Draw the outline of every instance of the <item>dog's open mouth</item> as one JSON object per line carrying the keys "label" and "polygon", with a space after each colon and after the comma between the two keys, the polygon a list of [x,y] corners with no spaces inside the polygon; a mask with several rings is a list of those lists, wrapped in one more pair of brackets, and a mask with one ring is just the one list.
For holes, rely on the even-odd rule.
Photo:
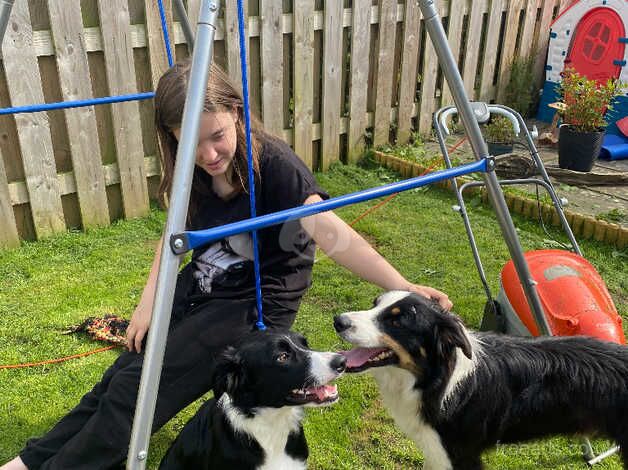
{"label": "dog's open mouth", "polygon": [[287,398],[288,401],[295,405],[305,405],[309,404],[314,405],[324,405],[333,403],[337,401],[339,397],[336,385],[325,385],[292,390],[289,394]]}
{"label": "dog's open mouth", "polygon": [[357,373],[371,368],[380,367],[399,363],[399,358],[391,349],[385,348],[355,348],[348,351],[339,351],[340,354],[344,355],[347,361],[345,373]]}

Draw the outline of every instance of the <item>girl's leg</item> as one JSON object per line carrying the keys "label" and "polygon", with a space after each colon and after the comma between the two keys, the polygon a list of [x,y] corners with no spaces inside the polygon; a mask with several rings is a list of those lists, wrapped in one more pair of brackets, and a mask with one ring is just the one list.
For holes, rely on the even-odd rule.
{"label": "girl's leg", "polygon": [[77,406],[57,423],[45,436],[29,440],[20,454],[21,460],[31,470],[39,468],[43,463],[57,453],[63,445],[80,431],[96,410],[101,396],[107,389],[112,379],[118,371],[123,369],[137,359],[137,354],[126,352],[121,355],[104,374],[102,380],[89,392],[85,394]]}
{"label": "girl's leg", "polygon": [[[169,335],[165,354],[153,427],[153,432],[157,430],[179,411],[211,389],[212,368],[215,356],[241,336],[252,330],[255,318],[253,303],[249,301],[224,301],[212,300],[197,313],[182,321]],[[124,462],[127,454],[143,359],[142,355],[135,355],[135,360],[116,372],[99,398],[96,408],[82,428],[48,459],[40,468],[55,469],[91,470],[116,468]]]}

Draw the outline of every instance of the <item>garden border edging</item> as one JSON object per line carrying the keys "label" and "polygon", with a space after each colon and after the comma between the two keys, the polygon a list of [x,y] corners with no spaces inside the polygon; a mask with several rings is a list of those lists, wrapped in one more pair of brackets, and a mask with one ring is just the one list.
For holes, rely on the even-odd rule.
{"label": "garden border edging", "polygon": [[[628,229],[616,224],[609,223],[591,216],[580,214],[565,208],[565,216],[576,238],[581,239],[593,239],[622,249],[628,247]],[[401,158],[390,155],[377,151],[372,152],[375,161],[405,177],[415,177],[424,174],[428,169],[417,163],[410,162]],[[505,197],[509,210],[530,219],[536,219],[539,214],[539,208],[537,200],[519,195],[505,193]],[[541,202],[540,206],[543,215],[550,219],[553,226],[560,226],[560,220],[553,206],[549,204]],[[483,188],[470,188],[467,192],[473,194],[480,194],[483,202],[488,202],[487,191]],[[434,183],[438,186],[453,191],[453,186],[450,179]],[[471,179],[460,177],[456,179],[459,185]]]}

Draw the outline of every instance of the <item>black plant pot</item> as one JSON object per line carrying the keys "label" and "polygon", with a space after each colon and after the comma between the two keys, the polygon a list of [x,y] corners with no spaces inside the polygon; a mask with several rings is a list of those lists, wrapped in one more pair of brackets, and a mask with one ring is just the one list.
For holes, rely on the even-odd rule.
{"label": "black plant pot", "polygon": [[511,144],[494,142],[487,142],[488,149],[489,155],[495,156],[512,153],[514,147],[512,143]]}
{"label": "black plant pot", "polygon": [[592,132],[581,132],[575,131],[570,125],[561,125],[559,132],[559,146],[558,150],[559,158],[559,167],[565,169],[573,170],[583,172],[590,172],[595,161],[599,155],[603,141],[605,131],[601,130]]}

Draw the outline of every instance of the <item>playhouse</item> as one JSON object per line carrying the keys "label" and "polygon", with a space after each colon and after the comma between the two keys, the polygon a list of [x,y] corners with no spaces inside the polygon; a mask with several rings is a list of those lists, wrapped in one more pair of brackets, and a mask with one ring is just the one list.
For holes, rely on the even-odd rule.
{"label": "playhouse", "polygon": [[[623,83],[628,83],[628,70],[627,63],[628,57],[627,38],[628,22],[628,0],[576,0],[551,23],[546,70],[546,78],[538,114],[539,119],[548,122],[552,120],[555,110],[547,106],[557,100],[556,87],[561,79],[561,73],[568,65],[589,79],[596,79],[601,83],[613,78],[619,78]],[[608,113],[607,118],[608,125],[607,134],[620,134],[619,129],[615,123],[628,114],[628,97],[624,94],[617,99],[613,111]]]}

